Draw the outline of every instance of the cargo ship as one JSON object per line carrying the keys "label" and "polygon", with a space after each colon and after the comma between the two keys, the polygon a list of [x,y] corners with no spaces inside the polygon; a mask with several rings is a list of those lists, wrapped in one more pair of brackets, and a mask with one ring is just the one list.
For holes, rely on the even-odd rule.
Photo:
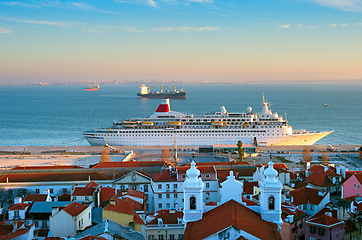
{"label": "cargo ship", "polygon": [[334,131],[316,131],[294,130],[288,124],[287,120],[275,113],[273,113],[269,107],[269,103],[265,101],[263,95],[262,110],[260,113],[254,113],[249,106],[246,113],[238,112],[228,112],[224,106],[221,107],[219,112],[207,113],[200,115],[188,114],[179,112],[171,111],[170,106],[169,99],[163,99],[155,112],[150,117],[129,119],[128,120],[114,121],[111,127],[103,127],[88,131],[83,131],[84,138],[93,146],[109,144],[115,146],[173,146],[177,138],[177,145],[190,146],[194,146],[218,144],[236,144],[239,140],[246,144],[253,144],[262,146],[285,145],[311,145]]}
{"label": "cargo ship", "polygon": [[86,87],[86,91],[98,91],[100,87],[99,88],[99,84],[88,84]]}
{"label": "cargo ship", "polygon": [[151,88],[150,87],[145,85],[146,84],[142,84],[140,88],[142,90],[136,94],[142,98],[162,98],[181,99],[186,99],[186,91],[185,93],[181,87],[181,91],[177,91],[176,86],[174,86],[174,90],[172,91],[168,91],[164,92],[164,88],[167,88],[161,86],[160,91],[161,92],[151,92],[150,90]]}

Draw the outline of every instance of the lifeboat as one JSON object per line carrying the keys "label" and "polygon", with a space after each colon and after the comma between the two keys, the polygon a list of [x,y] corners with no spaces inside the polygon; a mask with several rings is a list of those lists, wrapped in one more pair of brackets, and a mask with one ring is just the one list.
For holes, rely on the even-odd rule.
{"label": "lifeboat", "polygon": [[224,124],[224,122],[220,121],[213,121],[212,124],[214,126],[223,126]]}
{"label": "lifeboat", "polygon": [[153,122],[142,122],[142,125],[145,126],[153,126]]}
{"label": "lifeboat", "polygon": [[174,126],[180,126],[181,124],[181,122],[179,121],[171,121],[170,120],[169,125]]}
{"label": "lifeboat", "polygon": [[246,123],[242,124],[245,126],[249,126],[251,124]]}

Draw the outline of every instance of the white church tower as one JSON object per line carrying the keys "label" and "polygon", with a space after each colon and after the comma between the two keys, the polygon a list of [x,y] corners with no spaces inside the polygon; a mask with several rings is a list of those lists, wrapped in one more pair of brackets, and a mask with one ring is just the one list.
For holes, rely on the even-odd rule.
{"label": "white church tower", "polygon": [[196,163],[192,160],[191,168],[186,171],[186,179],[183,184],[184,198],[183,220],[187,223],[187,222],[196,221],[201,219],[203,215],[203,198],[202,191],[203,193],[204,184],[201,179],[200,175],[200,171],[195,167]]}
{"label": "white church tower", "polygon": [[268,164],[268,168],[264,171],[264,176],[259,184],[260,190],[261,191],[259,200],[260,204],[260,212],[262,219],[267,221],[276,223],[280,228],[283,223],[281,216],[281,191],[283,186],[277,178],[278,173],[273,167],[273,162],[270,161]]}
{"label": "white church tower", "polygon": [[225,181],[221,183],[221,204],[227,202],[232,199],[239,203],[244,204],[242,201],[242,198],[243,184],[236,180],[234,174],[233,176],[233,171],[230,171],[230,174]]}

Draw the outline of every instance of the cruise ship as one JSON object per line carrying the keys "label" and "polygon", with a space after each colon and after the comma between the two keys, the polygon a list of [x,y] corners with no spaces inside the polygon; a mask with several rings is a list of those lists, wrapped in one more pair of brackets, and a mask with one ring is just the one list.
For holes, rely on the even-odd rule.
{"label": "cruise ship", "polygon": [[169,99],[163,99],[155,112],[150,117],[131,119],[113,122],[113,126],[109,128],[100,128],[88,131],[83,131],[84,138],[93,146],[108,144],[112,146],[170,146],[174,145],[176,139],[177,145],[190,146],[194,146],[218,144],[236,144],[240,140],[245,144],[253,144],[262,146],[283,145],[311,145],[334,131],[313,131],[299,130],[293,131],[292,127],[288,125],[287,120],[280,116],[276,113],[272,113],[269,103],[262,96],[262,111],[259,113],[253,113],[252,108],[249,106],[246,113],[228,112],[224,106],[221,107],[219,112],[207,113],[200,115],[187,114],[179,112],[171,111]]}
{"label": "cruise ship", "polygon": [[174,90],[172,91],[162,91],[167,87],[162,87],[161,85],[160,92],[152,92],[150,91],[151,87],[147,86],[144,84],[142,84],[140,88],[142,90],[136,94],[142,98],[165,98],[180,99],[184,99],[188,98],[186,96],[187,92],[183,91],[182,87],[180,91],[179,92],[176,88],[176,86],[174,86]]}

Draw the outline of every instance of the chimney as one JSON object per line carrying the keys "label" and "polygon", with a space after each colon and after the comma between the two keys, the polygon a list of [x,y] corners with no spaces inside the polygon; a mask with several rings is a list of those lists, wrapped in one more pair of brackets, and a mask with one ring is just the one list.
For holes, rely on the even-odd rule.
{"label": "chimney", "polygon": [[116,204],[116,201],[114,197],[113,197],[109,199],[109,204],[114,205]]}

